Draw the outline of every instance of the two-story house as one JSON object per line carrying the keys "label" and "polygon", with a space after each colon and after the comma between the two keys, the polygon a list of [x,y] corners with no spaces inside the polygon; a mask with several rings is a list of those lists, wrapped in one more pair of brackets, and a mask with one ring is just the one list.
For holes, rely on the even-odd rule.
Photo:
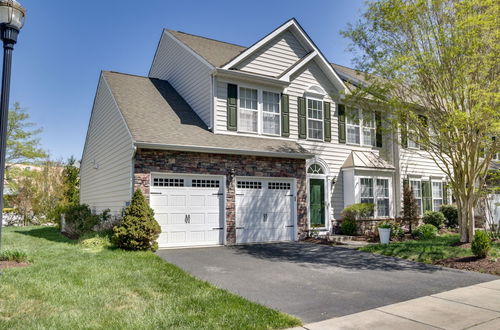
{"label": "two-story house", "polygon": [[118,215],[130,200],[134,189],[141,188],[148,199],[162,230],[159,240],[160,247],[227,244],[295,240],[305,235],[310,228],[329,231],[333,220],[340,219],[344,206],[362,202],[375,203],[375,218],[390,218],[400,214],[402,184],[409,179],[423,210],[437,208],[446,199],[443,174],[408,135],[404,147],[390,134],[383,134],[384,111],[348,110],[342,103],[343,98],[362,77],[356,70],[330,63],[295,19],[291,19],[251,46],[245,47],[172,30],[163,30],[148,77],[103,71],[99,80],[81,163],[81,200],[98,212],[108,208]]}

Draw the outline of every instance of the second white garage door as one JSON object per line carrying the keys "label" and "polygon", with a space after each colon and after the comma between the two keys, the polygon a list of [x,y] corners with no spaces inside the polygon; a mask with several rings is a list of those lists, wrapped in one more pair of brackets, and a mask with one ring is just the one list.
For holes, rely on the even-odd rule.
{"label": "second white garage door", "polygon": [[295,192],[293,179],[269,179],[237,178],[236,187],[236,243],[243,243],[286,241],[294,240],[295,234]]}
{"label": "second white garage door", "polygon": [[224,219],[222,210],[224,203],[224,190],[223,177],[195,176],[156,175],[152,177],[150,196],[150,204],[155,213],[155,218],[161,227],[162,231],[158,240],[159,247],[198,246],[223,244],[224,228]]}

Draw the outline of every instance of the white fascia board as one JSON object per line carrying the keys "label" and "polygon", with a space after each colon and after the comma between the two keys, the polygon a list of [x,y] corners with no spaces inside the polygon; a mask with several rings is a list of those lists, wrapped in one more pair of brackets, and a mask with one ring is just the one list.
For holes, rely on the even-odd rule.
{"label": "white fascia board", "polygon": [[219,154],[228,154],[243,155],[260,156],[269,157],[284,158],[303,159],[307,159],[315,156],[312,154],[289,153],[281,152],[276,152],[256,151],[237,149],[222,148],[184,145],[163,144],[151,143],[136,142],[135,146],[139,148],[150,149],[169,150],[180,151],[195,152],[199,152]]}
{"label": "white fascia board", "polygon": [[294,19],[290,19],[290,20],[286,22],[275,30],[266,36],[244,51],[239,55],[221,68],[225,69],[229,69],[245,59],[268,42],[268,41],[272,39],[287,29],[294,24]]}
{"label": "white fascia board", "polygon": [[163,34],[169,37],[176,42],[183,48],[204,64],[211,70],[213,70],[214,66],[188,46],[178,39],[172,34],[167,30],[165,29]]}
{"label": "white fascia board", "polygon": [[378,168],[372,167],[361,167],[357,166],[359,167],[353,167],[341,168],[344,170],[351,170],[368,171],[372,171],[389,172],[395,172],[395,169]]}
{"label": "white fascia board", "polygon": [[240,71],[217,68],[214,72],[214,75],[219,77],[232,78],[245,80],[253,82],[259,82],[275,86],[282,87],[286,87],[290,85],[290,82],[279,79],[272,77],[265,76],[257,74]]}
{"label": "white fascia board", "polygon": [[306,65],[313,59],[317,56],[319,55],[317,51],[314,51],[307,55],[297,64],[284,75],[279,79],[285,81],[290,83],[290,77]]}

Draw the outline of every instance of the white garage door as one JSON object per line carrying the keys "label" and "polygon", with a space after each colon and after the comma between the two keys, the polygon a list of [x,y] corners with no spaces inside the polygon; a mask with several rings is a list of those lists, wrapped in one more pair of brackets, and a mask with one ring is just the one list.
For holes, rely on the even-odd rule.
{"label": "white garage door", "polygon": [[264,242],[283,241],[294,240],[295,226],[295,214],[294,210],[295,200],[293,182],[295,181],[288,179],[266,179],[238,178],[236,184],[236,243]]}
{"label": "white garage door", "polygon": [[223,222],[223,212],[224,188],[223,179],[204,176],[179,176],[157,175],[152,177],[150,193],[150,204],[155,213],[155,218],[160,225],[162,230],[158,241],[159,247],[195,246],[223,244],[224,227]]}

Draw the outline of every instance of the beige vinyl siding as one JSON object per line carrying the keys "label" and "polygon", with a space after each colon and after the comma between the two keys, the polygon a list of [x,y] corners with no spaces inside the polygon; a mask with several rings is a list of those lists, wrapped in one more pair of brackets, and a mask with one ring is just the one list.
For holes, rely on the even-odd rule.
{"label": "beige vinyl siding", "polygon": [[205,123],[209,127],[212,125],[211,120],[211,101],[212,97],[211,93],[211,78],[210,74],[211,68],[191,51],[185,48],[188,46],[181,46],[174,36],[166,31],[164,31],[158,47],[156,55],[153,61],[149,76],[155,78],[166,80],[170,83]]}
{"label": "beige vinyl siding", "polygon": [[238,69],[249,72],[271,76],[278,76],[308,53],[291,32],[286,31],[271,40],[247,59],[237,66]]}
{"label": "beige vinyl siding", "polygon": [[114,100],[108,85],[102,75],[98,87],[87,134],[80,170],[81,185],[80,194],[81,203],[88,204],[93,210],[100,212],[109,208],[113,214],[119,215],[126,204],[131,199],[132,183],[132,159],[134,151],[133,142],[125,122]]}
{"label": "beige vinyl siding", "polygon": [[[338,143],[338,116],[335,99],[338,94],[334,87],[316,63],[313,60],[311,63],[291,77],[292,81],[288,88],[284,92],[290,95],[289,107],[290,111],[290,139],[295,140],[302,146],[322,159],[329,165],[330,179],[337,176],[336,183],[331,190],[331,216],[335,219],[340,219],[340,213],[344,207],[343,190],[343,183],[341,171],[341,167],[352,150],[372,151],[378,154],[380,150],[377,148],[367,147]],[[331,102],[331,109],[332,113],[331,124],[332,142],[313,141],[298,139],[298,119],[297,96],[304,96],[305,91],[312,85],[317,85],[322,87],[329,95],[325,96],[324,101]],[[217,133],[230,134],[242,134],[234,132],[228,132],[226,128],[226,108],[227,84],[229,81],[217,79],[216,84],[216,115]],[[232,81],[230,83],[240,84],[242,82]],[[383,151],[389,146],[385,142]],[[266,86],[260,86],[263,90]]]}

